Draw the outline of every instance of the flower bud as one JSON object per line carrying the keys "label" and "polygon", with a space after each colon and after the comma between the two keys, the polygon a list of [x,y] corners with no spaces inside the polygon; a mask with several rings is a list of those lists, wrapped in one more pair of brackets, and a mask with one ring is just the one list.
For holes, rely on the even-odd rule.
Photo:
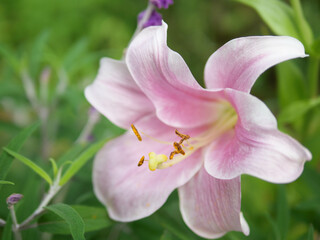
{"label": "flower bud", "polygon": [[9,207],[18,203],[23,197],[23,195],[21,194],[16,193],[12,194],[8,197],[6,201],[8,206]]}

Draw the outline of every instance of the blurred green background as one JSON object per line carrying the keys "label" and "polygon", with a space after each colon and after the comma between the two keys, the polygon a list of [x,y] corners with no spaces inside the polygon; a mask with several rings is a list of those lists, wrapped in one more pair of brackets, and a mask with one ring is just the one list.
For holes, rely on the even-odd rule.
{"label": "blurred green background", "polygon": [[[146,0],[16,0],[0,0],[0,147],[4,146],[24,128],[39,120],[45,120],[46,137],[40,127],[26,142],[20,153],[32,159],[45,168],[49,168],[48,157],[58,159],[68,151],[80,134],[87,121],[89,106],[83,95],[84,88],[94,80],[99,66],[99,59],[104,56],[120,59],[135,29],[137,14],[147,7]],[[320,110],[318,105],[289,121],[279,122],[279,127],[300,141],[313,152],[313,161],[306,163],[304,174],[296,182],[285,185],[276,185],[248,176],[242,176],[242,210],[251,230],[250,237],[245,237],[240,233],[231,232],[221,239],[310,239],[313,230],[313,239],[320,239]],[[168,24],[168,45],[183,56],[199,83],[203,85],[203,70],[208,57],[218,48],[231,39],[244,36],[275,34],[262,20],[255,10],[236,1],[220,0],[175,0],[168,10],[161,10],[164,19]],[[313,63],[308,59],[293,60],[270,69],[260,77],[253,89],[253,94],[264,101],[276,116],[281,115],[292,102],[317,98],[317,88],[314,95],[310,96],[308,86],[308,75],[313,64],[319,68],[319,56],[310,55],[315,60]],[[164,207],[150,217],[133,223],[113,223],[108,227],[95,231],[86,233],[86,239],[201,239],[192,233],[183,223],[179,210],[177,193],[173,192]],[[17,210],[18,220],[24,220],[37,206],[45,187],[41,179],[19,162],[15,160],[6,179],[15,182],[15,186],[5,185],[0,190],[0,218],[6,219],[8,212],[4,199],[14,191],[25,195]],[[91,160],[62,191],[54,201],[70,204],[78,204],[101,207],[92,192],[91,179]],[[320,0],[301,0],[303,12],[313,32],[314,39],[320,39]],[[41,119],[28,100],[22,83],[25,76],[25,72],[34,85],[42,107],[50,109],[48,115]],[[124,132],[102,117],[93,130],[93,140],[116,136]],[[30,229],[23,232],[24,239],[50,239],[50,235],[45,235],[38,229]],[[51,239],[72,239],[69,235],[55,234]],[[45,140],[48,147],[44,152],[43,145]],[[48,92],[43,90],[47,86]]]}

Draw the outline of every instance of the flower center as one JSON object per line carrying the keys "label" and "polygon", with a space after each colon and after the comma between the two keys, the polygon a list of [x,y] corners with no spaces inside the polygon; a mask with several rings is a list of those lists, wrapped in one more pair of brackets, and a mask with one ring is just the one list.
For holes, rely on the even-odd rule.
{"label": "flower center", "polygon": [[[148,161],[149,168],[152,172],[157,169],[164,169],[172,166],[182,161],[196,151],[218,139],[222,134],[231,129],[236,125],[238,118],[237,114],[234,108],[228,103],[222,103],[225,105],[218,119],[208,127],[208,130],[196,136],[191,136],[182,133],[176,129],[175,134],[181,139],[176,142],[169,142],[160,140],[154,137],[148,135],[142,132],[142,134],[156,142],[173,146],[173,151],[169,154],[169,158],[164,154],[157,154],[153,152],[149,152],[149,160],[145,160],[143,155],[139,162],[137,166],[141,166],[144,162],[144,161]],[[142,141],[142,138],[140,134],[133,124],[131,126],[133,131],[137,137],[139,141]]]}

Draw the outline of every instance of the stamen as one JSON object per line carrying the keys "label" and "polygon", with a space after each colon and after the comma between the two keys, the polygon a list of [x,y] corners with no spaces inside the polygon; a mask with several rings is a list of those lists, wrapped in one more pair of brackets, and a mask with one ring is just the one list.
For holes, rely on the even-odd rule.
{"label": "stamen", "polygon": [[179,143],[175,142],[174,141],[173,145],[177,152],[183,154],[181,155],[185,155],[185,153],[183,149],[181,147]]}
{"label": "stamen", "polygon": [[131,123],[131,127],[134,133],[140,142],[141,140],[142,142],[142,138],[135,126],[132,124]]}
{"label": "stamen", "polygon": [[144,162],[145,158],[145,156],[142,156],[139,162],[138,163],[139,168]]}
{"label": "stamen", "polygon": [[185,140],[189,139],[190,137],[191,136],[187,135],[181,133],[176,129],[175,131],[176,135],[177,135],[181,138]]}
{"label": "stamen", "polygon": [[178,154],[180,152],[174,151],[170,153],[169,159],[172,160],[175,154]]}

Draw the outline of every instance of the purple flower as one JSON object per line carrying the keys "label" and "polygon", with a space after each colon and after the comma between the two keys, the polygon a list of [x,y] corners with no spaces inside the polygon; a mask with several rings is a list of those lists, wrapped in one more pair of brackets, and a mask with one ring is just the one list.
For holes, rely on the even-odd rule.
{"label": "purple flower", "polygon": [[[155,10],[153,10],[148,20],[143,24],[143,28],[145,28],[151,26],[158,26],[162,25],[162,15]],[[140,25],[140,23],[144,17],[146,11],[142,11],[138,16],[138,22]]]}
{"label": "purple flower", "polygon": [[150,0],[150,2],[158,8],[168,8],[169,6],[169,5],[173,4],[173,0]]}

